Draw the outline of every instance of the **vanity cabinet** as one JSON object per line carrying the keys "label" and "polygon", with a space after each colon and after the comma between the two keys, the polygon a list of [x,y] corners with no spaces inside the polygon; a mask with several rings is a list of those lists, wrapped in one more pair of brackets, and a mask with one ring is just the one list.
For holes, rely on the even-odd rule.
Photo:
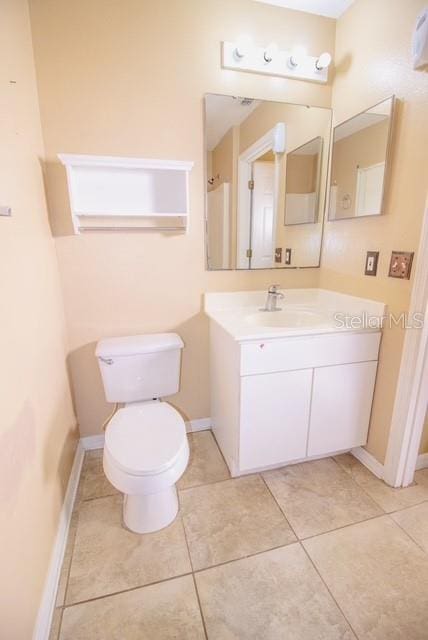
{"label": "vanity cabinet", "polygon": [[315,457],[321,457],[349,450],[366,443],[375,381],[381,331],[349,332],[243,341],[236,340],[215,321],[210,321],[210,348],[212,425],[213,431],[233,476],[278,466]]}

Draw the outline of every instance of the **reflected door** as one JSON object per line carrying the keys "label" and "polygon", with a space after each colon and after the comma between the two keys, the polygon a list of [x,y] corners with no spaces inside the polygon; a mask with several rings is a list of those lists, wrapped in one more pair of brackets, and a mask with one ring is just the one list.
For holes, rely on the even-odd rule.
{"label": "reflected door", "polygon": [[251,214],[251,268],[272,268],[274,265],[274,230],[275,226],[274,215],[274,180],[275,162],[256,162],[253,163],[253,184]]}

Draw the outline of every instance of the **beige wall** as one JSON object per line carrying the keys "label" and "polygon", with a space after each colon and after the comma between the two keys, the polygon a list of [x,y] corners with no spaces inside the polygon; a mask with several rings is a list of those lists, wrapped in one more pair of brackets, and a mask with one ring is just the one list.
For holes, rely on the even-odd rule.
{"label": "beige wall", "polygon": [[134,0],[31,0],[33,33],[44,136],[48,160],[48,177],[54,224],[58,230],[67,211],[62,197],[63,173],[56,163],[56,153],[65,152],[175,158],[196,161],[191,177],[191,214],[189,235],[182,236],[106,234],[58,237],[56,242],[63,289],[71,352],[70,357],[82,435],[97,433],[108,411],[94,357],[95,343],[100,337],[171,330],[180,332],[185,342],[181,391],[174,400],[189,418],[209,416],[208,345],[208,324],[201,310],[203,291],[265,288],[274,280],[286,286],[317,286],[318,270],[270,272],[205,272],[204,260],[203,215],[205,185],[203,143],[203,94],[209,92],[330,106],[331,86],[226,71],[220,68],[220,41],[248,33],[259,43],[275,40],[281,48],[303,44],[312,55],[325,50],[334,51],[335,21],[246,0]]}
{"label": "beige wall", "polygon": [[[408,308],[412,282],[386,277],[392,249],[415,251],[417,248],[428,183],[428,130],[427,126],[428,82],[426,73],[412,70],[410,59],[410,42],[417,15],[426,4],[425,0],[357,0],[338,21],[337,26],[333,104],[336,122],[340,122],[395,93],[401,101],[397,114],[392,172],[385,215],[362,219],[342,220],[326,223],[320,286],[384,301],[388,304],[390,312],[399,313]],[[403,330],[396,328],[384,332],[369,438],[368,450],[382,462],[385,456],[403,340]],[[366,250],[380,250],[380,262],[377,278],[363,276]]]}
{"label": "beige wall", "polygon": [[1,495],[0,558],[0,636],[6,640],[27,640],[32,637],[33,626],[41,596],[76,441],[75,424],[65,364],[66,352],[64,321],[55,249],[48,224],[40,162],[43,151],[36,87],[27,0],[1,0],[0,23],[0,203],[13,206],[12,218],[0,218],[1,321],[0,344],[1,361],[0,368],[1,406],[0,435],[0,491]]}
{"label": "beige wall", "polygon": [[[378,163],[385,162],[390,120],[386,119],[376,124],[361,130],[334,143],[331,173],[331,184],[337,185],[337,201],[335,217],[340,218],[354,216],[356,209],[357,166],[364,168]],[[351,204],[350,209],[343,209],[342,200],[345,194],[349,195]]]}

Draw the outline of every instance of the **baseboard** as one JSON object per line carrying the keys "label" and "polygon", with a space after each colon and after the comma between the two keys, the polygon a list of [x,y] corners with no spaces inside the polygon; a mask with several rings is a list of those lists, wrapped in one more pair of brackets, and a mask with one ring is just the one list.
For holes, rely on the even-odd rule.
{"label": "baseboard", "polygon": [[211,418],[201,418],[199,419],[191,420],[186,423],[186,428],[187,432],[196,432],[204,430],[207,430],[211,428],[212,424]]}
{"label": "baseboard", "polygon": [[[97,435],[82,437],[80,441],[82,446],[85,451],[88,450],[101,449],[104,445],[104,433]],[[211,428],[211,418],[202,418],[193,420],[186,421],[186,431],[189,433],[196,432],[209,429]]]}
{"label": "baseboard", "polygon": [[104,447],[104,431],[103,433],[91,436],[82,437],[80,440],[82,446],[85,451],[89,450],[100,449]]}
{"label": "baseboard", "polygon": [[350,453],[355,457],[376,476],[381,479],[383,479],[384,471],[384,465],[379,462],[375,457],[362,447],[353,448]]}
{"label": "baseboard", "polygon": [[423,468],[428,468],[428,453],[423,453],[425,454],[419,454],[417,459],[416,466],[416,470],[425,469]]}
{"label": "baseboard", "polygon": [[58,584],[67,540],[71,518],[82,467],[84,455],[84,448],[79,440],[77,447],[60,515],[57,533],[55,540],[43,593],[33,634],[33,640],[48,640],[57,593]]}

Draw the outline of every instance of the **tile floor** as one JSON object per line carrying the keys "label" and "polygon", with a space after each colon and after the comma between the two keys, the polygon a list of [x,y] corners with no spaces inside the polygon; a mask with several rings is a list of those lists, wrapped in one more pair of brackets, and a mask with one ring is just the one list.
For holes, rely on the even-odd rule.
{"label": "tile floor", "polygon": [[50,640],[337,640],[428,640],[428,469],[417,472],[415,485],[399,491],[386,486],[349,454],[305,463],[269,472],[232,479],[210,431],[190,434],[191,458],[188,469],[179,484],[181,513],[174,523],[162,531],[140,537],[121,527],[121,497],[102,475],[102,451],[91,451],[86,454],[62,570]]}

